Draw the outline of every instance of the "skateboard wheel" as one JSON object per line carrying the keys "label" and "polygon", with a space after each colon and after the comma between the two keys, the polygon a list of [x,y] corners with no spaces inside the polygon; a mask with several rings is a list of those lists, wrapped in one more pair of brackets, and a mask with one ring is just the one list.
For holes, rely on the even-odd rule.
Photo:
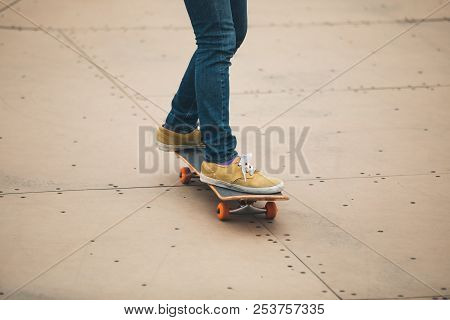
{"label": "skateboard wheel", "polygon": [[189,168],[187,167],[182,167],[180,170],[180,175],[179,173],[180,181],[183,184],[189,184],[190,180],[191,180],[192,174]]}
{"label": "skateboard wheel", "polygon": [[227,204],[224,202],[220,202],[217,207],[217,215],[219,219],[220,220],[222,221],[227,220],[230,214],[230,210],[228,204]]}
{"label": "skateboard wheel", "polygon": [[266,212],[266,218],[271,220],[275,218],[277,214],[278,210],[277,206],[275,202],[267,202],[265,206]]}

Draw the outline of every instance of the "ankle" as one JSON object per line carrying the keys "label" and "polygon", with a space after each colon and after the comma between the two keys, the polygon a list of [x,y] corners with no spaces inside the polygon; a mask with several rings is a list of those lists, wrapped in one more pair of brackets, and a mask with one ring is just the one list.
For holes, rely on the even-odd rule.
{"label": "ankle", "polygon": [[227,166],[231,164],[235,160],[236,156],[234,157],[229,160],[224,162],[218,163],[218,165]]}

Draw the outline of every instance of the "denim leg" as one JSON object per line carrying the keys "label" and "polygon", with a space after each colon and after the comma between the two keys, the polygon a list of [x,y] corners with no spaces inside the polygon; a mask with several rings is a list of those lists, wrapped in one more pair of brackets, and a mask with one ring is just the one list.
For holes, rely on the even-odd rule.
{"label": "denim leg", "polygon": [[230,0],[235,30],[236,36],[236,52],[243,42],[247,33],[248,24],[247,5],[247,0]]}
{"label": "denim leg", "polygon": [[190,132],[197,127],[198,117],[195,90],[195,52],[190,61],[186,71],[183,77],[179,88],[172,101],[172,107],[166,119],[165,127],[170,130],[182,133]]}
{"label": "denim leg", "polygon": [[232,134],[229,124],[229,71],[230,61],[236,50],[236,36],[230,0],[185,0],[186,7],[196,36],[197,48],[195,55],[195,86],[197,105],[203,141],[206,145],[205,156],[206,161],[220,163],[236,156],[236,139]]}
{"label": "denim leg", "polygon": [[197,48],[191,60],[181,83],[179,89],[172,102],[172,109],[167,118],[166,125],[169,129],[175,128],[178,132],[188,132],[195,128],[199,118],[202,134],[202,138],[206,145],[205,157],[207,161],[219,163],[234,158],[237,154],[235,150],[236,140],[232,134],[229,124],[229,72],[230,60],[245,38],[247,27],[247,0],[184,0],[196,36]]}

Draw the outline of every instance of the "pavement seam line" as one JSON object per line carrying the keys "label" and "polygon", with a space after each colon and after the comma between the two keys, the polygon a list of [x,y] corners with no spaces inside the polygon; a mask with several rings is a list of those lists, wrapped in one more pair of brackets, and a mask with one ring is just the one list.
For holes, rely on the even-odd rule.
{"label": "pavement seam line", "polygon": [[[277,24],[273,23],[267,24],[249,24],[249,29],[266,28],[291,28],[314,27],[325,27],[348,26],[361,26],[396,24],[410,24],[421,20],[417,18],[405,18],[403,19],[381,20],[362,20],[336,21],[332,22],[324,21],[305,23],[293,23]],[[111,31],[134,30],[138,31],[143,30],[190,30],[190,26],[160,26],[140,25],[142,26],[122,27],[97,27],[93,26],[87,27],[61,27],[57,28],[53,27],[49,27],[49,30],[78,31]],[[38,31],[39,29],[35,27],[15,26],[0,25],[0,29],[20,30],[31,31]],[[426,19],[422,22],[429,23],[438,23],[450,21],[450,17],[443,17]]]}
{"label": "pavement seam line", "polygon": [[[97,191],[108,191],[129,190],[148,189],[171,188],[175,188],[192,187],[187,185],[164,185],[162,186],[145,186],[125,187],[121,187],[113,188],[115,187],[107,188],[92,188],[70,189],[50,190],[34,191],[16,192],[4,193],[0,193],[0,195],[12,195],[35,194],[44,194],[51,193],[74,192]],[[191,185],[194,187],[198,187],[198,185]]]}
{"label": "pavement seam line", "polygon": [[269,232],[272,236],[278,240],[278,243],[281,243],[283,247],[284,247],[299,261],[325,286],[340,300],[342,300],[341,296],[335,292],[335,290],[331,288],[331,286],[326,283],[312,268],[308,265],[295,253],[291,250],[285,242],[276,236],[265,224],[260,222],[260,226],[261,224],[267,232]]}
{"label": "pavement seam line", "polygon": [[[72,192],[95,191],[124,190],[148,189],[165,188],[172,188],[195,187],[201,186],[197,184],[182,185],[172,184],[174,185],[142,186],[116,187],[106,188],[88,188],[70,189],[50,190],[32,191],[16,192],[12,192],[0,193],[0,196],[14,195],[33,194],[58,193],[59,192]],[[445,175],[449,175],[450,172],[438,172],[426,174],[427,173],[419,174],[408,174],[369,176],[338,177],[324,178],[296,179],[284,179],[284,181],[289,182],[301,182],[326,181],[344,180],[363,179],[391,178],[400,177],[415,177],[422,176]]]}
{"label": "pavement seam line", "polygon": [[5,6],[1,8],[0,9],[0,13],[1,13],[7,10],[18,3],[19,2],[23,0],[16,0],[12,2],[8,4],[7,4],[2,1],[2,2]]}
{"label": "pavement seam line", "polygon": [[428,173],[406,174],[397,174],[385,175],[363,176],[351,176],[343,177],[315,178],[303,179],[299,178],[297,179],[291,178],[293,179],[284,179],[284,181],[295,182],[323,181],[345,180],[364,179],[374,179],[385,178],[406,177],[410,177],[429,176],[442,175],[446,175],[450,174],[450,172],[437,172],[435,173]]}

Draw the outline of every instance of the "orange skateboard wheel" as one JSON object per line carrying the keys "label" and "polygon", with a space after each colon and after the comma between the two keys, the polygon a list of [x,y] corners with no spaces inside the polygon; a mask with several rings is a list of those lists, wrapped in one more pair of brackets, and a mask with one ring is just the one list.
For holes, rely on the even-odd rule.
{"label": "orange skateboard wheel", "polygon": [[275,202],[267,202],[265,206],[266,212],[266,218],[271,220],[275,218],[277,214],[278,210],[277,206]]}
{"label": "orange skateboard wheel", "polygon": [[180,175],[179,173],[180,181],[183,184],[189,184],[190,180],[191,180],[192,174],[190,168],[186,167],[182,167],[180,170]]}
{"label": "orange skateboard wheel", "polygon": [[220,220],[222,221],[227,220],[230,214],[230,210],[228,204],[227,204],[224,202],[219,202],[218,206],[217,207],[217,215],[219,219]]}

